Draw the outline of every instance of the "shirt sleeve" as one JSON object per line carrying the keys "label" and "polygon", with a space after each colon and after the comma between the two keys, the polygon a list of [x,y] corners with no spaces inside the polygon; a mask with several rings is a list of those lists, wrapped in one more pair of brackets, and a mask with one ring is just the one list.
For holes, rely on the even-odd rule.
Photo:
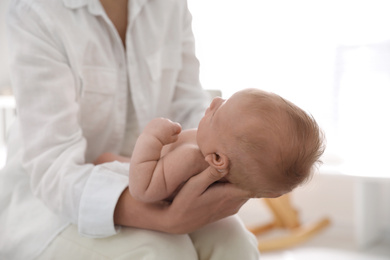
{"label": "shirt sleeve", "polygon": [[97,166],[88,180],[84,188],[80,203],[80,208],[78,226],[79,233],[84,235],[84,236],[96,238],[115,234],[119,231],[119,227],[114,227],[113,218],[114,210],[119,197],[128,184],[128,178],[129,164],[115,162],[99,165]]}
{"label": "shirt sleeve", "polygon": [[182,17],[183,21],[182,34],[182,68],[178,76],[172,108],[172,110],[175,115],[175,119],[182,124],[183,128],[196,128],[206,109],[209,103],[209,96],[202,88],[199,78],[199,62],[195,54],[195,41],[192,29],[192,17],[187,5],[187,1],[181,1],[182,5]]}
{"label": "shirt sleeve", "polygon": [[[60,34],[55,29],[51,18],[39,6],[29,3],[33,1],[12,1],[7,20],[10,44],[11,80],[17,104],[17,110],[23,149],[23,166],[30,177],[30,186],[33,194],[41,200],[51,210],[61,217],[67,219],[78,226],[81,234],[92,237],[103,237],[112,235],[117,232],[113,222],[113,213],[118,199],[121,193],[126,187],[128,182],[127,173],[128,165],[113,163],[97,166],[85,162],[86,141],[79,123],[79,105],[77,101],[77,85],[76,78],[68,62]],[[54,20],[62,21],[60,16]]]}

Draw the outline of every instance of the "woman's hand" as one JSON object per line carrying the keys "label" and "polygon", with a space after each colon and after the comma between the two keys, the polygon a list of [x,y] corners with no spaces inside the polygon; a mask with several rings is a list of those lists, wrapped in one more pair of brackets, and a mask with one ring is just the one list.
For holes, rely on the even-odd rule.
{"label": "woman's hand", "polygon": [[178,234],[189,233],[205,225],[216,221],[223,218],[237,213],[241,206],[248,200],[249,196],[248,192],[242,190],[229,183],[214,183],[223,177],[221,174],[211,167],[192,177],[188,181],[182,188],[171,203],[166,202],[150,203],[144,203],[133,199],[127,189],[123,192],[118,202],[114,215],[114,223],[121,225],[149,229]]}
{"label": "woman's hand", "polygon": [[228,216],[235,214],[249,198],[248,192],[242,190],[230,183],[224,182],[215,183],[222,178],[222,174],[212,167],[209,167],[199,174],[191,178],[182,188],[169,207],[166,221],[167,227],[167,232],[172,233],[189,233],[205,225],[216,221]]}

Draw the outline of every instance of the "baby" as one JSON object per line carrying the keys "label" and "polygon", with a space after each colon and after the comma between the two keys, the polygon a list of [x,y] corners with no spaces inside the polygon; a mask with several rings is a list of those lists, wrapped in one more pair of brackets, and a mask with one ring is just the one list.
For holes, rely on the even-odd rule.
{"label": "baby", "polygon": [[315,120],[309,115],[297,106],[275,94],[256,89],[246,89],[236,93],[230,98],[226,100],[218,97],[212,101],[197,129],[181,131],[181,126],[167,119],[159,118],[152,120],[145,128],[137,140],[134,150],[129,175],[129,189],[134,198],[147,202],[171,199],[177,191],[190,177],[199,173],[208,167],[214,167],[222,177],[221,181],[230,182],[247,191],[249,198],[270,198],[277,197],[289,192],[310,177],[312,169],[318,162],[324,150],[323,135]]}

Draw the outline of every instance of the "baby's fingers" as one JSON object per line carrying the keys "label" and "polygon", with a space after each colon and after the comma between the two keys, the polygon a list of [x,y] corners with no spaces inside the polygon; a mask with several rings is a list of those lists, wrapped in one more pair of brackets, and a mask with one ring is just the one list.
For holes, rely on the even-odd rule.
{"label": "baby's fingers", "polygon": [[169,120],[169,122],[167,122],[167,127],[166,125],[167,130],[167,134],[165,137],[165,144],[172,143],[176,141],[177,141],[179,135],[182,129],[180,124],[175,122],[173,122]]}
{"label": "baby's fingers", "polygon": [[180,124],[176,122],[171,122],[171,127],[173,134],[173,135],[177,135],[181,132],[182,128]]}
{"label": "baby's fingers", "polygon": [[179,123],[173,122],[170,120],[166,118],[156,118],[149,122],[144,131],[146,133],[150,134],[154,136],[164,145],[172,143],[178,140],[178,135],[179,135],[182,129]]}

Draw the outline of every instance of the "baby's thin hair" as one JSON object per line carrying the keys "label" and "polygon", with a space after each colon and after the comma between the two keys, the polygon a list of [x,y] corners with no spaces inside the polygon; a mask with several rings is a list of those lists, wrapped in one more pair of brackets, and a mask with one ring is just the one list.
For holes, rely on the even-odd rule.
{"label": "baby's thin hair", "polygon": [[325,149],[325,136],[313,116],[307,113],[289,101],[279,97],[284,103],[286,107],[285,113],[286,112],[290,120],[288,125],[290,134],[292,133],[290,140],[287,140],[290,149],[284,150],[285,154],[281,154],[281,160],[280,169],[289,177],[290,185],[294,187],[300,184],[304,183],[310,179],[313,173],[314,169],[322,163],[320,159]]}
{"label": "baby's thin hair", "polygon": [[[242,133],[237,133],[236,138],[237,142],[237,146],[232,157],[243,158],[236,153],[245,154],[252,159],[253,164],[244,160],[245,166],[241,160],[236,160],[232,159],[232,167],[241,172],[245,169],[250,172],[256,172],[256,174],[264,174],[268,176],[270,180],[283,186],[288,190],[291,190],[297,186],[309,180],[316,166],[321,164],[320,158],[324,152],[325,146],[325,137],[313,116],[307,113],[303,110],[289,101],[275,94],[255,89],[244,90],[245,100],[243,103],[243,108],[246,114],[252,118],[255,123],[250,126],[256,128],[255,135],[246,135]],[[241,180],[246,185],[254,185]],[[243,177],[248,174],[237,173]]]}

